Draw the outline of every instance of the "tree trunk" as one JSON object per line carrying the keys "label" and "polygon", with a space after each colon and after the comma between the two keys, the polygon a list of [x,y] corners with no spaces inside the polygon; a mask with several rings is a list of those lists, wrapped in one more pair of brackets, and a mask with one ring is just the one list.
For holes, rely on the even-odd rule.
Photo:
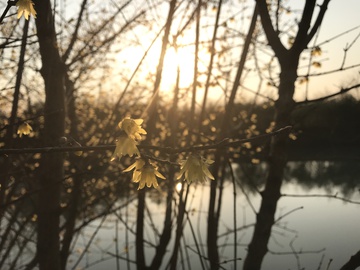
{"label": "tree trunk", "polygon": [[[52,12],[50,0],[34,0],[37,13],[36,24],[42,62],[41,74],[44,80],[45,88],[44,128],[43,139],[44,146],[57,146],[59,143],[59,138],[64,135],[65,120],[64,67],[60,57],[57,45],[54,18]],[[37,249],[40,269],[60,270],[59,232],[60,198],[60,184],[63,178],[63,153],[50,153],[48,154],[42,154],[41,163],[41,175],[39,181],[41,189],[39,193],[38,208],[38,234]]]}
{"label": "tree trunk", "polygon": [[146,268],[145,256],[144,247],[144,222],[145,200],[145,189],[142,189],[138,191],[138,204],[137,211],[136,242],[136,259],[137,265],[136,265],[138,270],[145,270]]}
{"label": "tree trunk", "polygon": [[[271,229],[274,223],[274,219],[277,205],[277,203],[281,195],[280,191],[282,182],[284,169],[287,162],[287,149],[288,133],[280,134],[272,138],[269,160],[269,172],[266,181],[266,185],[264,190],[262,193],[262,200],[259,213],[258,213],[253,237],[249,245],[248,253],[244,263],[244,270],[252,270],[261,269],[262,262],[268,250],[267,247],[271,233]],[[295,103],[292,98],[294,92],[297,75],[296,71],[297,61],[291,67],[283,68],[280,75],[279,98],[276,102],[276,114],[275,118],[276,124],[276,129],[282,128],[290,125],[290,116],[294,108]]]}
{"label": "tree trunk", "polygon": [[[285,48],[280,39],[278,29],[274,29],[269,10],[268,2],[264,0],[256,0],[258,6],[263,28],[270,46],[271,46],[280,65],[280,81],[278,91],[279,98],[276,102],[275,128],[278,129],[290,125],[290,117],[295,105],[293,98],[297,76],[297,71],[300,55],[318,30],[322,22],[330,0],[324,0],[316,19],[312,27],[310,27],[316,5],[316,0],[306,0],[301,19],[298,25],[298,30],[293,44],[290,49]],[[266,181],[265,189],[262,193],[262,200],[255,227],[252,240],[249,245],[248,253],[244,263],[244,270],[256,270],[261,268],[262,261],[268,250],[267,246],[270,236],[276,210],[277,203],[281,195],[280,191],[281,187],[284,170],[287,162],[287,146],[288,138],[287,134],[281,134],[272,138],[269,160],[269,172]]]}
{"label": "tree trunk", "polygon": [[[216,178],[216,181],[211,181],[209,205],[208,222],[207,241],[208,255],[211,269],[219,269],[220,262],[217,239],[221,206],[221,199],[222,193],[219,182],[223,182],[223,174],[221,171],[227,163],[227,158],[224,158],[224,153],[223,149],[217,149],[215,156],[215,163],[213,167],[213,174]],[[253,13],[251,22],[240,57],[236,75],[231,92],[230,97],[225,109],[225,114],[223,118],[222,124],[218,138],[219,141],[227,137],[230,131],[229,126],[230,124],[228,119],[230,119],[234,105],[236,94],[239,88],[241,79],[252,38],[256,27],[258,12],[257,4]],[[219,202],[216,209],[216,200],[218,196],[218,202]],[[216,191],[219,185],[219,192]]]}

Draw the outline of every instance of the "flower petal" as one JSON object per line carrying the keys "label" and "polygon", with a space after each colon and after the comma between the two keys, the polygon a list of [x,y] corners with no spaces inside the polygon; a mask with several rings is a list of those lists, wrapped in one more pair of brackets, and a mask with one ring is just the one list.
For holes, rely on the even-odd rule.
{"label": "flower petal", "polygon": [[125,170],[124,168],[123,172],[128,172],[132,170],[136,167],[136,162],[132,164],[127,168]]}
{"label": "flower petal", "polygon": [[136,124],[140,126],[143,122],[143,119],[133,119],[133,120]]}
{"label": "flower petal", "polygon": [[166,179],[165,176],[162,175],[159,171],[155,170],[154,169],[154,174],[158,177],[162,179]]}

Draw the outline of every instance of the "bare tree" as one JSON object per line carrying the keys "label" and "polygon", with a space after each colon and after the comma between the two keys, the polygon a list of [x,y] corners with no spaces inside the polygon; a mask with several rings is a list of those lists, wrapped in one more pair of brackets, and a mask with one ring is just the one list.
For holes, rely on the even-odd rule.
{"label": "bare tree", "polygon": [[[322,22],[330,0],[326,0],[319,6],[320,10],[312,27],[311,24],[314,12],[317,5],[316,0],[307,0],[298,26],[298,30],[292,45],[288,50],[283,44],[280,39],[279,34],[271,19],[268,6],[266,1],[258,0],[257,2],[263,27],[269,43],[275,54],[280,66],[280,79],[278,87],[278,98],[275,104],[276,111],[275,120],[275,128],[279,128],[291,125],[290,117],[295,105],[293,98],[294,94],[300,55],[305,49],[318,30]],[[282,134],[273,138],[271,142],[269,161],[269,170],[264,190],[261,192],[262,200],[259,212],[257,213],[255,229],[249,247],[248,253],[244,263],[244,269],[260,269],[263,259],[267,252],[267,247],[273,225],[277,202],[281,196],[280,190],[283,179],[283,175],[287,160],[287,143],[288,139],[287,135]]]}

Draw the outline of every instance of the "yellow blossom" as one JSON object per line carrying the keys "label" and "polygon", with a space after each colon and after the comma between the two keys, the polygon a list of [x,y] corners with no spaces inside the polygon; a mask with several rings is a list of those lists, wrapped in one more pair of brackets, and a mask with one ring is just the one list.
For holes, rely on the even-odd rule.
{"label": "yellow blossom", "polygon": [[140,159],[126,169],[125,168],[124,172],[128,172],[134,169],[132,180],[135,183],[139,183],[139,185],[138,190],[142,189],[146,186],[150,188],[152,185],[155,189],[159,187],[156,176],[157,177],[162,179],[166,178],[159,172],[155,166],[149,163],[145,163],[145,161],[141,159]]}
{"label": "yellow blossom", "polygon": [[253,164],[259,164],[260,162],[260,160],[255,158],[252,158],[251,161]]}
{"label": "yellow blossom", "polygon": [[135,154],[139,156],[141,156],[137,147],[137,143],[134,139],[129,137],[125,135],[126,136],[121,136],[117,138],[116,143],[116,147],[114,152],[110,160],[113,161],[117,156],[120,160],[120,158],[125,155],[129,155],[131,157]]}
{"label": "yellow blossom", "polygon": [[320,62],[316,61],[314,61],[313,63],[312,61],[312,66],[316,67],[317,68],[321,68],[321,66],[322,66]]}
{"label": "yellow blossom", "polygon": [[25,123],[20,124],[17,131],[17,134],[19,134],[19,137],[22,137],[22,135],[29,135],[31,133],[32,129],[32,128],[27,122],[23,122]]}
{"label": "yellow blossom", "polygon": [[141,127],[142,122],[143,124],[143,119],[132,119],[128,117],[127,117],[118,123],[119,128],[126,132],[129,137],[135,140],[140,140],[141,138],[141,134],[147,134],[147,132],[142,128]]}
{"label": "yellow blossom", "polygon": [[29,18],[29,15],[32,15],[35,19],[37,14],[33,6],[35,4],[30,0],[18,0],[18,3],[17,1],[16,6],[18,6],[18,20],[23,14],[26,20],[30,19]]}
{"label": "yellow blossom", "polygon": [[143,159],[139,159],[137,160],[131,165],[122,172],[129,172],[134,169],[133,173],[133,177],[131,178],[136,179],[137,179],[140,173],[142,168],[145,164],[145,161]]}
{"label": "yellow blossom", "polygon": [[293,133],[291,133],[288,135],[291,140],[297,140],[297,136]]}
{"label": "yellow blossom", "polygon": [[[74,140],[73,139],[73,143],[70,145],[73,145],[75,147],[81,147],[81,144]],[[77,156],[81,156],[83,153],[83,151],[79,150],[80,151],[76,151],[73,153]]]}
{"label": "yellow blossom", "polygon": [[184,160],[180,162],[181,167],[180,174],[177,179],[180,179],[185,173],[185,179],[189,184],[192,182],[198,182],[202,183],[206,182],[207,177],[208,178],[214,181],[214,179],[213,175],[209,172],[208,165],[212,164],[214,161],[207,159],[195,154],[192,154],[188,156],[187,160]]}
{"label": "yellow blossom", "polygon": [[307,83],[309,81],[308,77],[298,77],[299,84]]}
{"label": "yellow blossom", "polygon": [[322,53],[322,51],[320,47],[318,46],[314,47],[311,51],[311,55],[314,56],[320,56]]}

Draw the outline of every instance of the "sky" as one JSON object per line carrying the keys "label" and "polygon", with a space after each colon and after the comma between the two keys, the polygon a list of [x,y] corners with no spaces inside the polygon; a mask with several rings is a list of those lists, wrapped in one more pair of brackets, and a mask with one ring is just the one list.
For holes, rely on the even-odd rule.
{"label": "sky", "polygon": [[[360,21],[358,13],[360,9],[360,0],[332,0],[329,5],[316,43],[321,45],[322,55],[312,60],[321,62],[321,68],[311,67],[310,73],[321,73],[336,70],[341,67],[344,57],[344,50],[350,43],[352,45],[346,54],[346,59],[344,67],[360,64],[360,38],[356,39],[360,32]],[[319,76],[311,77],[307,86],[298,84],[295,99],[301,101],[305,99],[306,95],[308,99],[313,99],[337,92],[343,87],[347,87],[353,84],[360,81],[360,67],[335,73],[325,76]],[[175,74],[175,68],[174,61],[181,61],[184,66],[193,59],[190,57],[187,59],[186,55],[191,55],[186,53],[176,59],[172,57],[168,60],[168,64],[164,69],[162,88],[165,92],[171,89],[172,83],[175,81],[171,74]],[[302,9],[305,2],[304,0],[289,0],[288,4],[296,9]],[[258,81],[256,80],[248,80],[244,82],[244,86],[256,90]],[[155,66],[158,57],[157,48],[154,53],[149,55],[150,63]],[[307,75],[307,62],[302,62],[303,68],[299,68],[299,75]],[[188,82],[193,75],[183,71],[183,75]],[[216,98],[216,94],[221,96],[221,91],[215,89],[213,94],[209,94]],[[351,93],[360,98],[360,92],[354,89]],[[345,35],[343,32],[356,28]],[[313,46],[315,42],[311,41],[309,46]],[[264,91],[268,91],[265,86],[263,86]],[[185,68],[185,70],[192,70],[192,68]],[[238,0],[232,0],[234,4]],[[308,86],[308,92],[304,89]],[[222,12],[226,14],[226,9]],[[174,55],[170,51],[169,55]],[[273,89],[274,94],[277,91]],[[198,95],[201,96],[201,90]],[[251,14],[251,9],[248,13]],[[251,99],[254,96],[250,95]],[[337,39],[333,38],[339,36]]]}
{"label": "sky", "polygon": [[[360,1],[356,0],[348,0],[344,1],[340,0],[331,0],[322,25],[318,41],[322,43],[342,33],[347,30],[360,26],[360,19],[358,11],[360,10]],[[335,69],[340,67],[344,56],[344,50],[360,33],[360,28],[359,28],[337,39],[323,45],[323,49],[325,58],[322,64],[323,70],[319,71],[320,72]],[[327,92],[336,92],[340,86],[346,86],[355,80],[360,81],[359,67],[352,70],[341,72],[330,76],[317,78],[314,86],[320,89],[317,91],[313,91],[312,96],[315,98],[320,96]],[[355,65],[360,63],[360,37],[347,53],[346,62],[345,66]],[[356,94],[356,91],[351,92]]]}
{"label": "sky", "polygon": [[[316,44],[321,46],[322,55],[311,59],[321,63],[321,68],[311,67],[310,74],[315,74],[324,73],[340,69],[344,59],[344,49],[350,44],[352,44],[346,54],[346,60],[344,64],[344,68],[354,65],[360,64],[360,19],[358,11],[360,10],[360,0],[331,0],[326,13],[318,36],[316,39]],[[308,85],[297,83],[295,97],[296,101],[302,101],[307,97],[308,100],[319,98],[337,92],[343,87],[345,88],[356,83],[360,83],[360,66],[353,69],[334,73],[324,76],[314,76],[309,78]],[[294,9],[303,9],[305,0],[290,0],[286,2]],[[308,60],[300,62],[298,73],[299,76],[308,74]],[[360,99],[360,90],[352,90],[351,93]],[[309,52],[304,52],[301,57],[309,58]],[[314,46],[314,39],[309,43],[309,47]],[[248,88],[254,88],[255,84],[249,83]],[[353,30],[345,34],[345,32],[352,29]],[[319,4],[323,1],[317,1]]]}
{"label": "sky", "polygon": [[[322,25],[320,33],[317,39],[317,44],[321,44],[323,54],[319,57],[315,59],[321,63],[321,68],[311,68],[311,73],[317,73],[326,72],[340,68],[344,57],[344,48],[350,44],[352,44],[351,48],[347,51],[346,58],[345,67],[360,64],[360,38],[356,39],[360,32],[360,19],[359,15],[360,5],[360,0],[331,0]],[[360,81],[359,67],[339,72],[326,76],[311,77],[309,81],[307,99],[317,98],[339,91],[340,87],[346,87]],[[173,51],[169,51],[168,55],[170,55],[165,64],[162,87],[165,92],[172,88],[174,80],[174,76],[176,69],[174,62],[181,62],[186,71],[192,70],[192,67],[186,67],[192,60],[191,53],[186,51],[181,54],[176,56]],[[133,71],[147,46],[152,41],[144,34],[143,39],[144,46],[139,50],[130,47],[126,53],[129,57],[129,61],[127,61],[128,68]],[[67,7],[65,11],[67,17],[74,15],[78,10],[81,0],[67,1],[69,0],[63,0],[59,2],[61,7]],[[159,41],[154,51],[148,55],[147,68],[155,70],[158,59],[159,47],[161,46]],[[163,8],[152,12],[155,18],[154,23],[158,26],[164,22],[159,19],[161,16],[166,17],[168,7]],[[305,99],[305,85],[297,85],[298,89],[295,98],[300,101]],[[305,0],[288,0],[288,5],[299,9],[303,8]],[[224,13],[233,8],[233,13],[238,12],[236,6],[239,0],[229,0],[225,3],[234,3],[234,6],[224,8]],[[244,82],[244,86],[256,90],[257,84],[256,80],[252,81],[248,80]],[[192,82],[192,72],[183,72],[184,80]],[[332,38],[356,27],[356,29],[333,40]],[[142,3],[151,3],[156,2],[155,0],[133,0]],[[305,75],[308,69],[304,68],[299,70],[299,75]],[[360,92],[354,89],[351,93],[360,98]],[[145,5],[134,5],[134,7],[139,8]],[[263,85],[264,91],[271,91],[265,87]],[[221,94],[221,91],[215,90],[214,92]],[[203,65],[203,71],[206,70],[206,65]],[[107,5],[112,5],[110,0]],[[207,62],[210,59],[205,57]],[[252,10],[248,10],[250,15]],[[312,41],[309,45],[313,45]],[[272,89],[274,93],[277,91]]]}

